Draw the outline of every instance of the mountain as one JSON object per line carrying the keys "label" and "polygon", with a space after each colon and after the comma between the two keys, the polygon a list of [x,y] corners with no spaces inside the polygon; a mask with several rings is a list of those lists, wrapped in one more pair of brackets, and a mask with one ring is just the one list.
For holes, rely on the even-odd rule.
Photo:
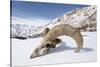
{"label": "mountain", "polygon": [[56,25],[61,24],[68,24],[76,28],[80,28],[82,32],[83,31],[96,31],[96,23],[97,25],[96,20],[97,10],[96,6],[88,6],[90,7],[85,7],[80,9],[78,8],[72,11],[68,12],[64,14],[60,17],[56,18],[49,23],[46,24],[41,26],[28,25],[24,24],[11,24],[11,37],[14,38],[24,37],[25,38],[31,38],[38,37],[42,35],[42,30],[46,28],[47,27],[51,28]]}
{"label": "mountain", "polygon": [[75,28],[79,27],[77,28],[82,28],[84,30],[86,28],[85,32],[86,31],[89,31],[89,28],[92,28],[90,29],[95,28],[96,30],[96,10],[97,12],[96,6],[91,6],[87,7],[79,9],[74,10],[66,13],[60,17],[53,20],[52,23],[52,25],[51,23],[48,27],[51,25],[52,26],[53,25],[64,24],[68,24],[75,27]]}
{"label": "mountain", "polygon": [[15,38],[16,36],[16,38],[23,37],[23,38],[28,37],[37,37],[39,34],[40,36],[40,34],[42,31],[41,32],[42,26],[36,27],[33,25],[19,24],[11,24],[11,38]]}

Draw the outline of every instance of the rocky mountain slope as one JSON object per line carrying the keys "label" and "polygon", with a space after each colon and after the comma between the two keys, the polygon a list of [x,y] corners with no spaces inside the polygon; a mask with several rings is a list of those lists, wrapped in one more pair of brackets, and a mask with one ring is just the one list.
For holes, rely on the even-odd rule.
{"label": "rocky mountain slope", "polygon": [[32,38],[41,36],[42,32],[42,30],[46,28],[47,27],[51,28],[56,25],[61,24],[68,24],[75,27],[76,28],[81,28],[81,31],[96,31],[96,23],[97,25],[96,20],[96,14],[97,10],[96,6],[88,6],[90,7],[86,7],[79,9],[78,7],[77,9],[66,13],[60,17],[56,18],[49,23],[41,26],[36,27],[32,25],[18,24],[11,24],[11,37],[15,38],[19,37]]}
{"label": "rocky mountain slope", "polygon": [[52,23],[47,26],[49,27],[50,25],[53,26],[51,25],[64,24],[68,24],[75,27],[75,28],[79,27],[77,28],[83,28],[83,30],[85,26],[86,27],[86,31],[90,31],[89,30],[88,28],[92,28],[93,30],[93,26],[95,30],[96,28],[96,10],[97,12],[96,6],[88,6],[90,7],[86,7],[81,9],[77,9],[70,12],[68,12],[61,16],[62,17],[57,18],[51,22]]}

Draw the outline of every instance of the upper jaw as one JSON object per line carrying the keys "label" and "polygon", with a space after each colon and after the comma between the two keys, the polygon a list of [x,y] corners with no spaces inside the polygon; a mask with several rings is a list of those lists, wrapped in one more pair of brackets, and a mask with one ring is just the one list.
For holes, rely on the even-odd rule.
{"label": "upper jaw", "polygon": [[50,49],[51,48],[49,48],[44,51],[46,52],[43,51],[42,53],[41,51],[33,53],[32,54],[30,57],[30,59],[41,56],[47,54]]}

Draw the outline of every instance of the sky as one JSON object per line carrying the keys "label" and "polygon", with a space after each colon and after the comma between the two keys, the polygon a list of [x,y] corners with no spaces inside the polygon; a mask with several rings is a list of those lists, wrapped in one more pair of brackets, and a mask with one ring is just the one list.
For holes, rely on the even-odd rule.
{"label": "sky", "polygon": [[50,3],[44,3],[36,2],[22,1],[12,1],[11,11],[12,17],[17,18],[15,17],[22,19],[29,20],[30,21],[34,21],[33,24],[36,20],[37,23],[42,21],[43,22],[47,22],[48,21],[49,22],[54,19],[61,16],[65,13],[73,10],[77,8],[80,8],[87,7],[87,5],[83,5],[71,4],[64,4]]}

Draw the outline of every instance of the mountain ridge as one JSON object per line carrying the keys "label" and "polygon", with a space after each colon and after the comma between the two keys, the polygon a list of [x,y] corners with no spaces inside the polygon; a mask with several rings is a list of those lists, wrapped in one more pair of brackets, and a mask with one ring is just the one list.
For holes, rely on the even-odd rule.
{"label": "mountain ridge", "polygon": [[[18,24],[11,24],[12,28],[11,31],[12,29],[11,33],[11,37],[13,37],[13,38],[17,36],[20,37],[32,38],[41,36],[42,34],[42,30],[46,28],[47,27],[51,29],[53,26],[61,24],[68,24],[76,28],[81,28],[81,31],[96,31],[96,23],[97,25],[96,20],[96,10],[97,10],[96,6],[88,6],[90,7],[85,7],[80,9],[78,8],[69,12],[68,12],[64,14],[60,17],[56,18],[49,23],[46,24],[41,26],[36,27],[32,25]],[[17,29],[16,27],[17,25]]]}

